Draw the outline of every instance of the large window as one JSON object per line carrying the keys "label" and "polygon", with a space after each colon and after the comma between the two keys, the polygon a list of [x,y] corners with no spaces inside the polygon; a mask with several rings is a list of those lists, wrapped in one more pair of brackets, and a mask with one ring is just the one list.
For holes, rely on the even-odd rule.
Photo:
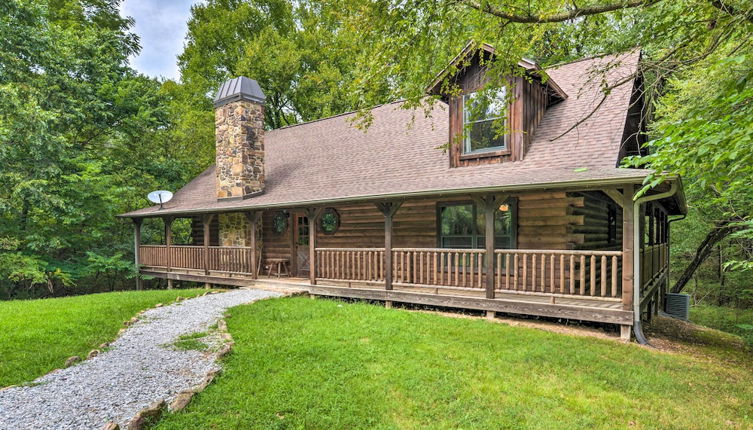
{"label": "large window", "polygon": [[[439,227],[439,246],[443,248],[452,248],[469,249],[485,247],[485,223],[483,211],[478,210],[475,204],[469,203],[459,203],[441,204],[438,209]],[[500,249],[511,248],[515,247],[516,211],[516,203],[514,199],[510,199],[505,203],[500,205],[495,212],[495,248]]]}
{"label": "large window", "polygon": [[463,96],[463,115],[464,145],[463,152],[469,154],[503,150],[507,149],[507,142],[506,133],[501,133],[495,122],[505,117],[507,111],[506,88],[503,87],[495,91],[488,91],[471,93]]}

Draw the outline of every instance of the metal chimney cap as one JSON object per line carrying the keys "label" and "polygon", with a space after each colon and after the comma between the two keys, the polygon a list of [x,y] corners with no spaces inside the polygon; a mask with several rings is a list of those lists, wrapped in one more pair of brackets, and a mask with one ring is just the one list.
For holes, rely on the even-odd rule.
{"label": "metal chimney cap", "polygon": [[214,107],[217,108],[231,102],[242,100],[254,101],[263,105],[266,98],[259,85],[255,80],[242,76],[228,80],[221,85],[214,98]]}

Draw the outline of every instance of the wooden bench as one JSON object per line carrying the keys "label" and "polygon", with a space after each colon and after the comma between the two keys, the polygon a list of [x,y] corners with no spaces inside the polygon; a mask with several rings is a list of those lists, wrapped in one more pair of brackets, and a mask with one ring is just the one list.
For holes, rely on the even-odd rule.
{"label": "wooden bench", "polygon": [[267,261],[267,276],[271,276],[273,270],[276,266],[276,274],[278,278],[283,275],[289,277],[290,273],[288,268],[289,266],[289,258],[268,258]]}

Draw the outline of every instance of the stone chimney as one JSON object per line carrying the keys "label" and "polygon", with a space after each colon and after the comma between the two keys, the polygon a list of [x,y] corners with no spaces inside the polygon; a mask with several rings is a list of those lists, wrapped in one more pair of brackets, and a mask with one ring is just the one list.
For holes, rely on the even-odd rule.
{"label": "stone chimney", "polygon": [[264,107],[265,97],[257,81],[244,77],[239,77],[227,81],[220,87],[214,99],[215,115],[216,153],[216,190],[218,199],[243,199],[262,193],[264,189]]}

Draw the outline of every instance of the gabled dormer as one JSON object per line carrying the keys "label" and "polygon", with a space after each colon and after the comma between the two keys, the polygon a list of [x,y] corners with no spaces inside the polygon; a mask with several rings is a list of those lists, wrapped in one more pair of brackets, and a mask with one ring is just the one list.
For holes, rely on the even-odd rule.
{"label": "gabled dormer", "polygon": [[[551,79],[546,79],[542,70],[535,62],[525,59],[518,62],[520,70],[495,83],[486,74],[487,66],[496,54],[491,45],[469,43],[428,88],[428,93],[439,97],[449,105],[449,157],[450,167],[460,167],[522,160],[525,156],[536,128],[548,107],[567,98],[567,94]],[[504,132],[500,135],[499,128],[494,126],[501,118],[505,123]]]}

